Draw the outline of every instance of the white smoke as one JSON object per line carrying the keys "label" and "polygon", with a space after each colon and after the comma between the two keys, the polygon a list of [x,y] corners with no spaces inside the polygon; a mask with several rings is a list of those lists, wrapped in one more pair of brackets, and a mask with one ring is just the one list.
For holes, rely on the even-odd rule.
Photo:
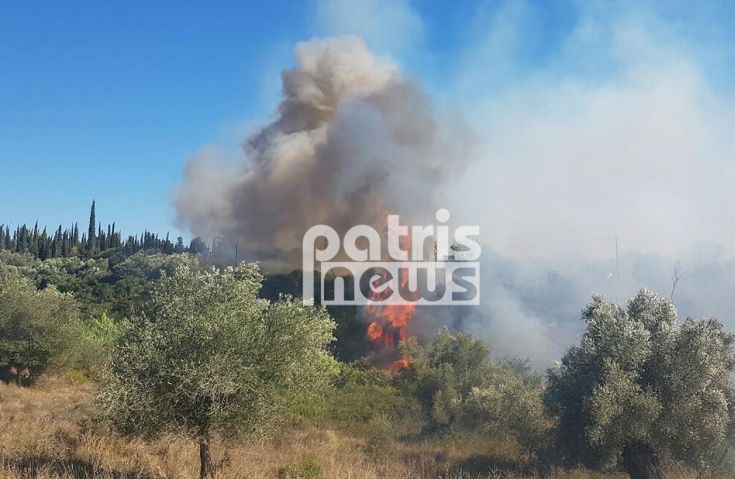
{"label": "white smoke", "polygon": [[234,171],[217,164],[216,155],[207,150],[194,157],[186,168],[184,182],[176,193],[176,204],[180,221],[197,234],[239,243],[243,256],[256,259],[286,257],[288,252],[299,246],[304,232],[314,224],[328,224],[341,232],[356,224],[383,226],[386,213],[391,212],[416,221],[430,219],[440,202],[447,179],[464,165],[469,136],[461,121],[440,119],[433,113],[432,106],[416,82],[404,76],[395,64],[372,54],[358,37],[341,37],[300,42],[296,48],[297,66],[282,73],[283,98],[274,121],[252,135],[245,144],[243,163]]}
{"label": "white smoke", "polygon": [[[409,2],[370,0],[371,8],[353,8],[350,2],[320,1],[319,20],[330,33],[360,33],[381,51],[426,60],[419,70],[434,72],[433,81],[444,86],[437,96],[458,102],[469,123],[435,111],[423,91],[392,62],[372,55],[355,37],[311,41],[297,46],[297,66],[283,74],[284,98],[274,121],[247,141],[243,163],[234,170],[217,164],[220,154],[205,149],[191,161],[176,199],[180,220],[200,235],[220,235],[247,246],[254,258],[281,257],[299,243],[303,229],[324,222],[340,229],[359,223],[379,224],[386,210],[408,216],[413,223],[429,223],[436,206],[448,206],[458,224],[480,224],[484,252],[481,307],[469,313],[444,312],[426,320],[427,336],[442,322],[469,330],[487,340],[499,355],[530,357],[540,369],[558,358],[583,328],[578,313],[595,292],[623,302],[643,285],[667,296],[674,266],[679,259],[687,273],[674,298],[682,316],[715,315],[733,329],[735,261],[726,255],[735,251],[732,222],[727,221],[727,206],[735,202],[733,150],[733,99],[702,64],[716,59],[715,49],[704,51],[701,18],[690,14],[685,25],[676,25],[655,9],[630,2],[570,2],[572,24],[531,64],[522,60],[537,54],[533,44],[543,17],[542,7],[523,0],[481,3],[452,55],[416,54],[433,33]],[[725,246],[714,255],[693,254],[690,244],[709,239]],[[613,235],[620,239],[617,263]],[[466,162],[470,142],[475,161]]]}

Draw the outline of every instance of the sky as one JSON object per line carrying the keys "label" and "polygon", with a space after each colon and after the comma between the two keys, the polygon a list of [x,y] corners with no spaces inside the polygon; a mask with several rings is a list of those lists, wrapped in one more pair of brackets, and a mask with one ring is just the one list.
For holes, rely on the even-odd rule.
{"label": "sky", "polygon": [[278,64],[289,63],[294,42],[314,34],[309,19],[310,13],[297,2],[221,2],[215,7],[210,2],[28,2],[4,2],[0,16],[0,173],[6,196],[0,207],[0,222],[33,222],[37,217],[42,225],[85,221],[92,198],[97,200],[99,220],[114,221],[126,232],[175,230],[175,214],[170,204],[170,192],[180,179],[181,170],[188,157],[203,144],[214,142],[237,143],[243,124],[259,119],[278,91]]}
{"label": "sky", "polygon": [[[462,326],[487,339],[498,354],[528,357],[543,370],[579,337],[578,311],[594,291],[622,301],[643,285],[669,295],[673,267],[680,262],[685,274],[674,300],[683,315],[715,315],[734,328],[735,228],[730,212],[735,198],[735,1],[478,0],[132,1],[0,1],[0,223],[86,224],[90,203],[97,200],[97,218],[130,234],[146,230],[190,237],[195,223],[218,217],[217,207],[233,199],[245,205],[260,186],[241,147],[253,133],[279,130],[282,70],[313,71],[310,59],[346,48],[377,68],[364,74],[374,94],[366,101],[348,101],[326,128],[351,149],[344,161],[364,173],[377,165],[393,171],[387,189],[408,188],[393,197],[424,201],[426,190],[415,196],[409,188],[430,179],[446,207],[455,224],[480,225],[483,248],[482,306]],[[315,156],[286,154],[277,163],[298,186],[301,165]],[[412,96],[389,101],[394,91],[379,82],[387,70]],[[405,152],[401,132],[428,132],[429,151],[418,142]],[[444,160],[445,179],[411,177],[439,159]],[[317,72],[321,75],[350,74],[351,62],[340,57],[334,66]],[[424,92],[432,107],[412,117],[413,99]],[[253,216],[236,212],[224,221],[247,228]],[[353,185],[357,176],[335,172],[337,185]],[[265,159],[281,143],[266,140],[260,154]],[[280,204],[276,195],[260,207]],[[320,131],[307,132],[318,144]],[[445,157],[459,150],[466,158]]]}
{"label": "sky", "polygon": [[248,134],[271,121],[279,100],[280,70],[293,66],[295,44],[317,37],[358,34],[373,53],[390,58],[408,76],[415,77],[440,111],[459,111],[477,139],[471,166],[459,172],[450,196],[459,220],[483,226],[483,236],[501,251],[519,255],[556,255],[609,249],[609,242],[597,243],[593,239],[620,236],[622,248],[675,255],[694,242],[712,241],[735,250],[735,227],[722,213],[735,198],[732,186],[735,176],[732,102],[735,61],[734,7],[731,2],[480,1],[324,0],[318,1],[3,2],[0,17],[0,170],[4,200],[0,202],[0,223],[35,222],[51,226],[86,220],[91,199],[96,199],[98,220],[115,223],[125,232],[190,233],[179,225],[172,198],[188,160],[210,144],[235,156]]}

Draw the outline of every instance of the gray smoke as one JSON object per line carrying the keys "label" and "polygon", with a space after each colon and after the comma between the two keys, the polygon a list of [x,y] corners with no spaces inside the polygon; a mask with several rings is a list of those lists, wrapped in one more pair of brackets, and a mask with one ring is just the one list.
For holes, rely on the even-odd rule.
{"label": "gray smoke", "polygon": [[[590,302],[593,294],[602,294],[609,300],[624,304],[643,286],[665,297],[671,296],[675,270],[679,279],[672,298],[681,320],[690,317],[716,317],[730,330],[735,332],[735,297],[732,293],[735,282],[735,258],[726,256],[723,248],[709,241],[693,246],[678,259],[653,253],[624,253],[617,262],[614,255],[604,258],[588,259],[516,259],[487,250],[483,251],[481,304],[460,319],[444,318],[443,322],[471,332],[489,342],[496,356],[530,358],[536,370],[543,370],[561,357],[568,346],[576,342],[584,327],[581,317],[581,309]],[[430,323],[434,331],[441,323]]]}
{"label": "gray smoke", "polygon": [[356,224],[384,225],[386,213],[391,212],[413,221],[429,221],[441,201],[445,181],[464,164],[469,143],[467,130],[457,118],[438,117],[418,84],[402,74],[395,64],[372,54],[357,36],[313,40],[296,45],[297,66],[282,73],[282,99],[274,120],[245,141],[243,163],[234,169],[218,166],[216,154],[206,151],[194,157],[186,167],[184,182],[175,194],[179,221],[198,235],[208,238],[216,236],[231,244],[237,242],[242,252],[240,258],[273,259],[289,262],[288,252],[300,246],[303,233],[314,224],[327,224],[341,232]]}
{"label": "gray smoke", "polygon": [[[534,9],[522,2],[502,2],[490,25],[479,29],[445,75],[456,76],[456,95],[473,127],[473,136],[465,123],[442,112],[437,115],[416,82],[404,75],[394,63],[373,56],[355,37],[310,41],[296,47],[297,66],[283,73],[283,99],[273,122],[254,134],[245,144],[245,156],[235,168],[222,167],[220,155],[207,149],[190,161],[177,196],[178,218],[196,234],[239,242],[242,258],[285,260],[307,227],[322,222],[342,229],[361,222],[380,226],[387,211],[398,213],[414,224],[430,224],[435,208],[448,205],[459,224],[480,224],[483,244],[481,307],[472,309],[421,308],[412,324],[426,340],[442,325],[465,329],[488,341],[497,356],[529,357],[540,371],[558,359],[584,328],[579,313],[595,292],[622,303],[643,286],[669,296],[673,271],[678,261],[684,273],[673,300],[681,316],[716,316],[735,331],[735,266],[732,225],[723,206],[733,203],[733,99],[717,90],[689,50],[667,42],[669,26],[661,19],[647,20],[632,13],[613,15],[582,9],[579,24],[553,56],[530,72],[513,62],[524,55],[514,49],[533,27]],[[355,11],[335,1],[340,10],[329,18],[346,19]],[[605,68],[590,77],[588,59],[597,58]],[[620,237],[619,269],[610,236]],[[700,243],[708,238],[721,242],[725,249]],[[386,25],[382,16],[377,23],[360,21],[348,25]],[[469,144],[477,159],[467,166]]]}

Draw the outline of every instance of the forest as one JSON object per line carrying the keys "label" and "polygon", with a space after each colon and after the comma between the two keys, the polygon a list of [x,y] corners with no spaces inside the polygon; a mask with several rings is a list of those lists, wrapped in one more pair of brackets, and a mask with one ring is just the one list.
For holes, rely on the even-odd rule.
{"label": "forest", "polygon": [[673,477],[730,477],[735,470],[730,447],[733,436],[735,393],[732,383],[734,337],[714,318],[680,320],[670,300],[643,289],[624,306],[596,296],[580,307],[585,332],[552,369],[535,371],[524,358],[495,357],[486,343],[461,330],[439,328],[429,337],[395,337],[390,365],[370,337],[368,323],[357,308],[306,306],[298,297],[301,273],[267,274],[256,264],[221,265],[203,240],[173,242],[148,232],[124,240],[114,224],[102,229],[92,203],[88,231],[80,237],[77,225],[49,234],[37,226],[0,229],[0,418],[0,473],[3,477],[78,478],[159,478],[178,477],[375,478],[596,477],[626,474],[633,479]]}

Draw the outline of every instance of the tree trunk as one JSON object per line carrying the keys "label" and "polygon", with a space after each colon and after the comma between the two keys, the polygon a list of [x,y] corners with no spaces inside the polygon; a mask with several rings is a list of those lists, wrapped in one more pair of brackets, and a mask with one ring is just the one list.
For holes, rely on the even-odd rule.
{"label": "tree trunk", "polygon": [[215,474],[214,467],[212,463],[209,449],[210,443],[209,434],[206,432],[198,437],[200,458],[200,479],[214,479]]}
{"label": "tree trunk", "polygon": [[651,447],[643,444],[632,444],[626,446],[623,452],[623,465],[631,479],[666,479],[660,467],[659,460]]}

